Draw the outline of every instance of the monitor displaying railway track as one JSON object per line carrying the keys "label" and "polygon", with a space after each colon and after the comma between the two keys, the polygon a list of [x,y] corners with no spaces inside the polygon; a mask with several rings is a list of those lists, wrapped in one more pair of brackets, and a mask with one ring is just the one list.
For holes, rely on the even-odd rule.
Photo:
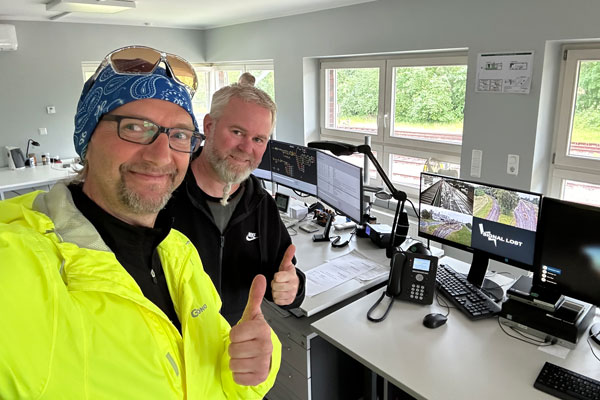
{"label": "monitor displaying railway track", "polygon": [[[490,258],[525,269],[531,270],[533,266],[536,235],[542,196],[540,194],[426,173],[422,173],[420,181],[419,216],[419,236],[474,253],[472,268],[483,269],[483,276]],[[472,282],[480,287],[483,282]]]}

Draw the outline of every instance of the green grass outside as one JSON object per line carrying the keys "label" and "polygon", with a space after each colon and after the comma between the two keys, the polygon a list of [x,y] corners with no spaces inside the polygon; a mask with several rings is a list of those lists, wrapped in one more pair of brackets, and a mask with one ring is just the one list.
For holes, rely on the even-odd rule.
{"label": "green grass outside", "polygon": [[583,124],[578,121],[577,115],[575,115],[574,119],[571,142],[594,143],[600,143],[600,127],[593,128],[586,126],[582,126]]}
{"label": "green grass outside", "polygon": [[500,223],[506,224],[507,225],[516,226],[516,221],[514,217],[514,213],[510,213],[512,214],[510,215],[501,214],[498,221]]}
{"label": "green grass outside", "polygon": [[[400,127],[410,129],[430,131],[441,131],[445,132],[458,133],[462,134],[463,126],[463,122],[445,123],[418,123],[399,121],[395,121],[395,127],[398,128]],[[376,129],[376,116],[340,116],[339,120],[349,124],[351,126],[363,126],[361,127],[369,126]]]}
{"label": "green grass outside", "polygon": [[492,198],[487,195],[482,196],[474,196],[474,208],[473,217],[484,218],[488,215],[491,210],[493,203]]}
{"label": "green grass outside", "polygon": [[463,244],[469,246],[471,245],[471,239],[472,235],[471,231],[467,228],[463,226],[460,230],[452,233],[446,237],[446,239]]}

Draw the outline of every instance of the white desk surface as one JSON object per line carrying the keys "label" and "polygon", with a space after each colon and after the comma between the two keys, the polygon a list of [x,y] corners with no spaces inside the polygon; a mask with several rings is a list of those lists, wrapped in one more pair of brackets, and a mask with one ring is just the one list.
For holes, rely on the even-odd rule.
{"label": "white desk surface", "polygon": [[26,168],[14,170],[7,168],[0,169],[0,192],[5,193],[3,192],[52,184],[60,180],[68,178],[76,173],[70,168],[62,168],[62,164],[54,164],[52,165],[42,165],[31,168]]}
{"label": "white desk surface", "polygon": [[[325,339],[401,389],[417,398],[432,399],[551,399],[552,397],[534,388],[533,383],[546,360],[595,379],[600,379],[600,362],[592,355],[585,336],[581,337],[575,349],[569,351],[565,359],[547,353],[536,346],[512,338],[503,333],[498,325],[497,317],[472,322],[457,310],[451,310],[447,324],[435,329],[428,329],[421,324],[425,315],[432,312],[447,312],[434,301],[433,305],[424,306],[396,300],[386,319],[379,323],[369,322],[366,317],[367,312],[381,294],[382,288],[313,323],[315,330]],[[596,354],[600,354],[600,346],[593,344]],[[597,312],[595,321],[600,323],[600,313]]]}
{"label": "white desk surface", "polygon": [[[290,238],[296,247],[297,267],[305,272],[322,264],[326,261],[346,254],[356,249],[364,255],[372,260],[388,267],[390,261],[385,254],[385,249],[379,248],[368,238],[359,238],[355,237],[350,241],[349,245],[342,248],[333,248],[329,242],[312,242],[313,233],[306,233],[296,226],[295,229],[298,233]],[[388,276],[386,275],[365,283],[355,279],[348,281],[315,296],[305,298],[300,308],[304,315],[310,316],[354,295],[359,293],[387,280]],[[343,238],[351,234],[351,229],[338,232],[332,226],[330,236],[341,234]],[[443,253],[441,248],[433,248],[433,254],[440,257]],[[411,229],[417,230],[413,223]],[[322,233],[322,228],[316,233]]]}

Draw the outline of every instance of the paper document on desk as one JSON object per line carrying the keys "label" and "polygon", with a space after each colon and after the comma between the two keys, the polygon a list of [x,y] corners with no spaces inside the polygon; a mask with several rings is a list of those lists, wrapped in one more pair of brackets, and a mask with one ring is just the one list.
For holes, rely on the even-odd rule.
{"label": "paper document on desk", "polygon": [[314,296],[327,290],[364,274],[381,266],[375,262],[370,260],[355,250],[354,251],[329,261],[306,272],[306,291],[305,293],[307,297]]}

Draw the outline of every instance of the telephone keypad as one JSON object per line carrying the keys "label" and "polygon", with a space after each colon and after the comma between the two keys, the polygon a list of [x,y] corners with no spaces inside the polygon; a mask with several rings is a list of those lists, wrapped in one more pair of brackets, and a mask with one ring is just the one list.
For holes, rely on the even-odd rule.
{"label": "telephone keypad", "polygon": [[410,295],[409,295],[411,299],[422,300],[424,299],[425,290],[425,286],[423,285],[413,283],[411,286]]}

